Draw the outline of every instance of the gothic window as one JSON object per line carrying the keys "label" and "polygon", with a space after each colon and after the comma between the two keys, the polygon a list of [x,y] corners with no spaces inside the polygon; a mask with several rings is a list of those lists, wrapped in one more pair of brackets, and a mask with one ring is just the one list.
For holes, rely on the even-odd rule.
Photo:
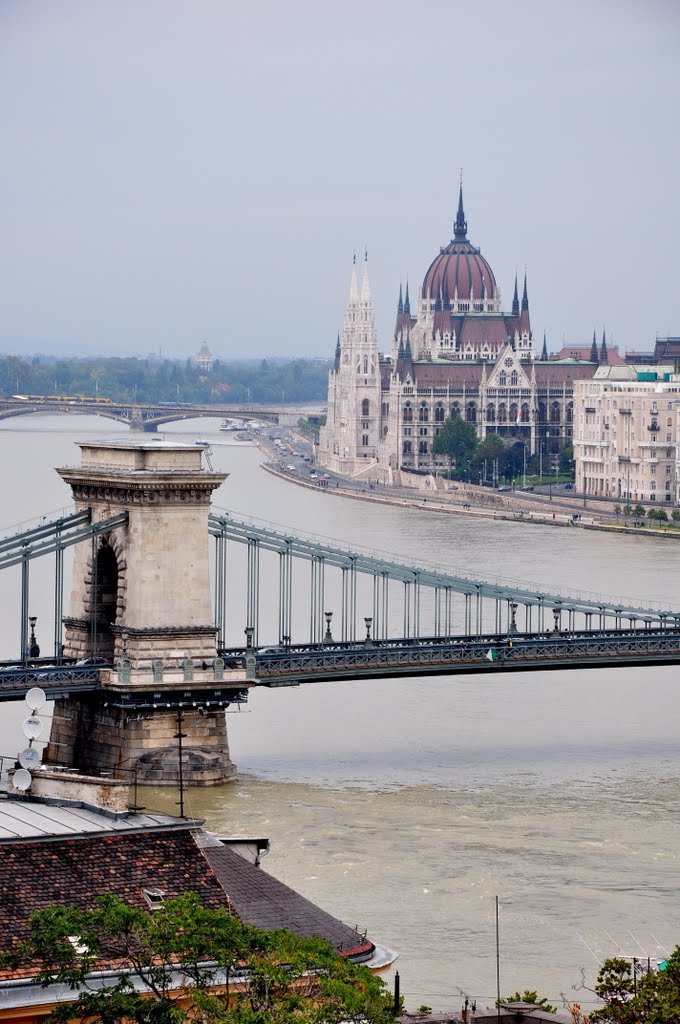
{"label": "gothic window", "polygon": [[438,403],[435,408],[435,423],[442,423],[445,418],[445,411],[443,405],[440,403]]}
{"label": "gothic window", "polygon": [[552,403],[550,415],[550,419],[551,423],[555,424],[559,424],[561,420],[561,412],[559,403],[556,401]]}
{"label": "gothic window", "polygon": [[403,410],[403,422],[412,422],[413,418],[413,411],[412,407],[410,403],[406,403]]}
{"label": "gothic window", "polygon": [[503,424],[507,423],[507,409],[505,403],[501,403],[498,407],[498,423]]}
{"label": "gothic window", "polygon": [[361,407],[361,415],[365,417],[369,416],[369,412],[370,404],[369,399],[365,398],[362,402]]}
{"label": "gothic window", "polygon": [[488,423],[495,423],[495,408],[493,404],[489,404],[487,407],[486,416]]}
{"label": "gothic window", "polygon": [[516,370],[513,370],[510,375],[510,383],[511,387],[517,387],[518,383],[518,374]]}
{"label": "gothic window", "polygon": [[403,455],[412,455],[412,442],[409,440],[403,440]]}
{"label": "gothic window", "polygon": [[566,421],[569,425],[573,423],[573,403],[568,403],[566,411]]}
{"label": "gothic window", "polygon": [[507,376],[506,371],[502,370],[499,375],[499,386],[504,387],[507,385]]}
{"label": "gothic window", "polygon": [[510,405],[509,414],[509,419],[511,424],[516,424],[518,418],[519,410],[517,405],[513,403]]}
{"label": "gothic window", "polygon": [[[545,403],[539,402],[538,409],[538,423],[545,423],[547,420],[546,412],[546,408]],[[573,416],[573,409],[572,414]]]}
{"label": "gothic window", "polygon": [[477,409],[474,401],[467,404],[466,417],[467,422],[472,423],[476,423],[477,419]]}
{"label": "gothic window", "polygon": [[368,357],[364,355],[364,375],[368,375]]}
{"label": "gothic window", "polygon": [[420,455],[426,455],[428,452],[428,441],[420,441],[418,449]]}
{"label": "gothic window", "polygon": [[367,445],[368,447],[369,440],[368,435],[363,433],[362,438],[362,446],[366,447]]}
{"label": "gothic window", "polygon": [[669,417],[667,419],[667,426],[670,427],[672,426],[672,419],[673,418]]}
{"label": "gothic window", "polygon": [[419,410],[419,422],[428,422],[429,418],[429,409],[426,402],[421,402]]}
{"label": "gothic window", "polygon": [[451,408],[451,420],[459,416],[460,416],[460,407],[458,403],[454,403]]}
{"label": "gothic window", "polygon": [[383,417],[387,417],[389,413],[389,403],[383,402],[382,405],[382,415]]}

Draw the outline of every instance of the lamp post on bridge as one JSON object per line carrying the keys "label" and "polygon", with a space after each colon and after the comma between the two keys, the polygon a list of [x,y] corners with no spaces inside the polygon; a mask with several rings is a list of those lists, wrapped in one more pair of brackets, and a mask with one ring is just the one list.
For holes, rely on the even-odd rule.
{"label": "lamp post on bridge", "polygon": [[324,612],[324,616],[326,620],[326,631],[324,637],[324,643],[332,643],[333,639],[331,631],[331,623],[333,612],[331,611]]}

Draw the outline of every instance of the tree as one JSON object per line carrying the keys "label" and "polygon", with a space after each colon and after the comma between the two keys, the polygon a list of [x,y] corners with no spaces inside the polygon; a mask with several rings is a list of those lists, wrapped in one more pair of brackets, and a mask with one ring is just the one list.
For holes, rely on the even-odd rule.
{"label": "tree", "polygon": [[467,422],[459,416],[445,421],[438,434],[434,439],[431,452],[435,455],[445,455],[451,459],[459,470],[469,460],[471,461],[476,451],[478,442],[474,425]]}
{"label": "tree", "polygon": [[[669,1024],[680,1019],[680,947],[676,947],[669,959],[656,971],[644,972],[645,960],[631,962],[617,957],[603,962],[594,990],[606,1005],[590,1014],[591,1024]],[[638,967],[642,967],[642,972],[638,974]]]}
{"label": "tree", "polygon": [[[382,1024],[390,1020],[390,1000],[383,983],[365,967],[354,965],[336,953],[330,944],[317,938],[300,938],[282,930],[267,932],[246,925],[224,910],[205,909],[193,893],[169,901],[153,913],[131,906],[112,894],[100,897],[92,909],[56,905],[32,915],[30,937],[0,961],[11,966],[40,963],[39,981],[45,984],[66,984],[73,990],[74,1002],[59,1006],[46,1020],[58,1024],[77,1019],[113,1024],[123,1019],[140,1024],[175,1024],[187,1020],[200,1020],[207,1024],[284,1024],[288,1022],[326,1024],[353,1021]],[[89,988],[88,976],[104,964],[116,965],[109,988]]]}
{"label": "tree", "polygon": [[672,519],[675,523],[680,521],[680,510],[678,509],[674,509],[671,514]]}
{"label": "tree", "polygon": [[525,990],[521,993],[517,992],[512,996],[496,1001],[496,1006],[514,1002],[523,1002],[538,1006],[550,1013],[557,1013],[557,1008],[548,1003],[546,997],[538,997],[537,991],[531,990]]}

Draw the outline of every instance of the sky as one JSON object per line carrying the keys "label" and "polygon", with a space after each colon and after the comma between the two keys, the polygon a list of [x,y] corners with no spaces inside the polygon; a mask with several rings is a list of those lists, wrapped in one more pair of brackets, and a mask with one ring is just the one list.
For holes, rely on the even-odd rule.
{"label": "sky", "polygon": [[515,272],[528,275],[531,322],[539,350],[545,330],[549,348],[590,343],[594,328],[622,349],[651,349],[656,335],[680,335],[678,240],[680,236],[680,7],[676,0],[419,0],[0,0],[0,238],[0,352],[19,354],[192,356],[205,339],[216,357],[332,356],[347,297],[352,254],[367,249],[381,350],[389,351],[400,281],[408,281],[414,298],[432,259],[451,238],[461,168],[469,237],[490,263],[509,310]]}

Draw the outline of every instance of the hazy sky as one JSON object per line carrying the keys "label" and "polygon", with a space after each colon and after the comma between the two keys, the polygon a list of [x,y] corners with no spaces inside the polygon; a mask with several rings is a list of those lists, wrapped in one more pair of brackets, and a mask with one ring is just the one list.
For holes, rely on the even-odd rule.
{"label": "hazy sky", "polygon": [[470,239],[489,260],[509,309],[514,273],[527,267],[533,335],[548,334],[549,347],[589,341],[604,326],[621,348],[650,348],[656,333],[680,335],[680,4],[675,0],[465,0],[286,0],[0,0],[1,218],[0,351],[193,355],[205,338],[217,356],[332,355],[346,300],[352,252],[368,248],[381,349],[389,349],[400,279],[409,278],[414,297],[432,258],[451,238],[461,166]]}

